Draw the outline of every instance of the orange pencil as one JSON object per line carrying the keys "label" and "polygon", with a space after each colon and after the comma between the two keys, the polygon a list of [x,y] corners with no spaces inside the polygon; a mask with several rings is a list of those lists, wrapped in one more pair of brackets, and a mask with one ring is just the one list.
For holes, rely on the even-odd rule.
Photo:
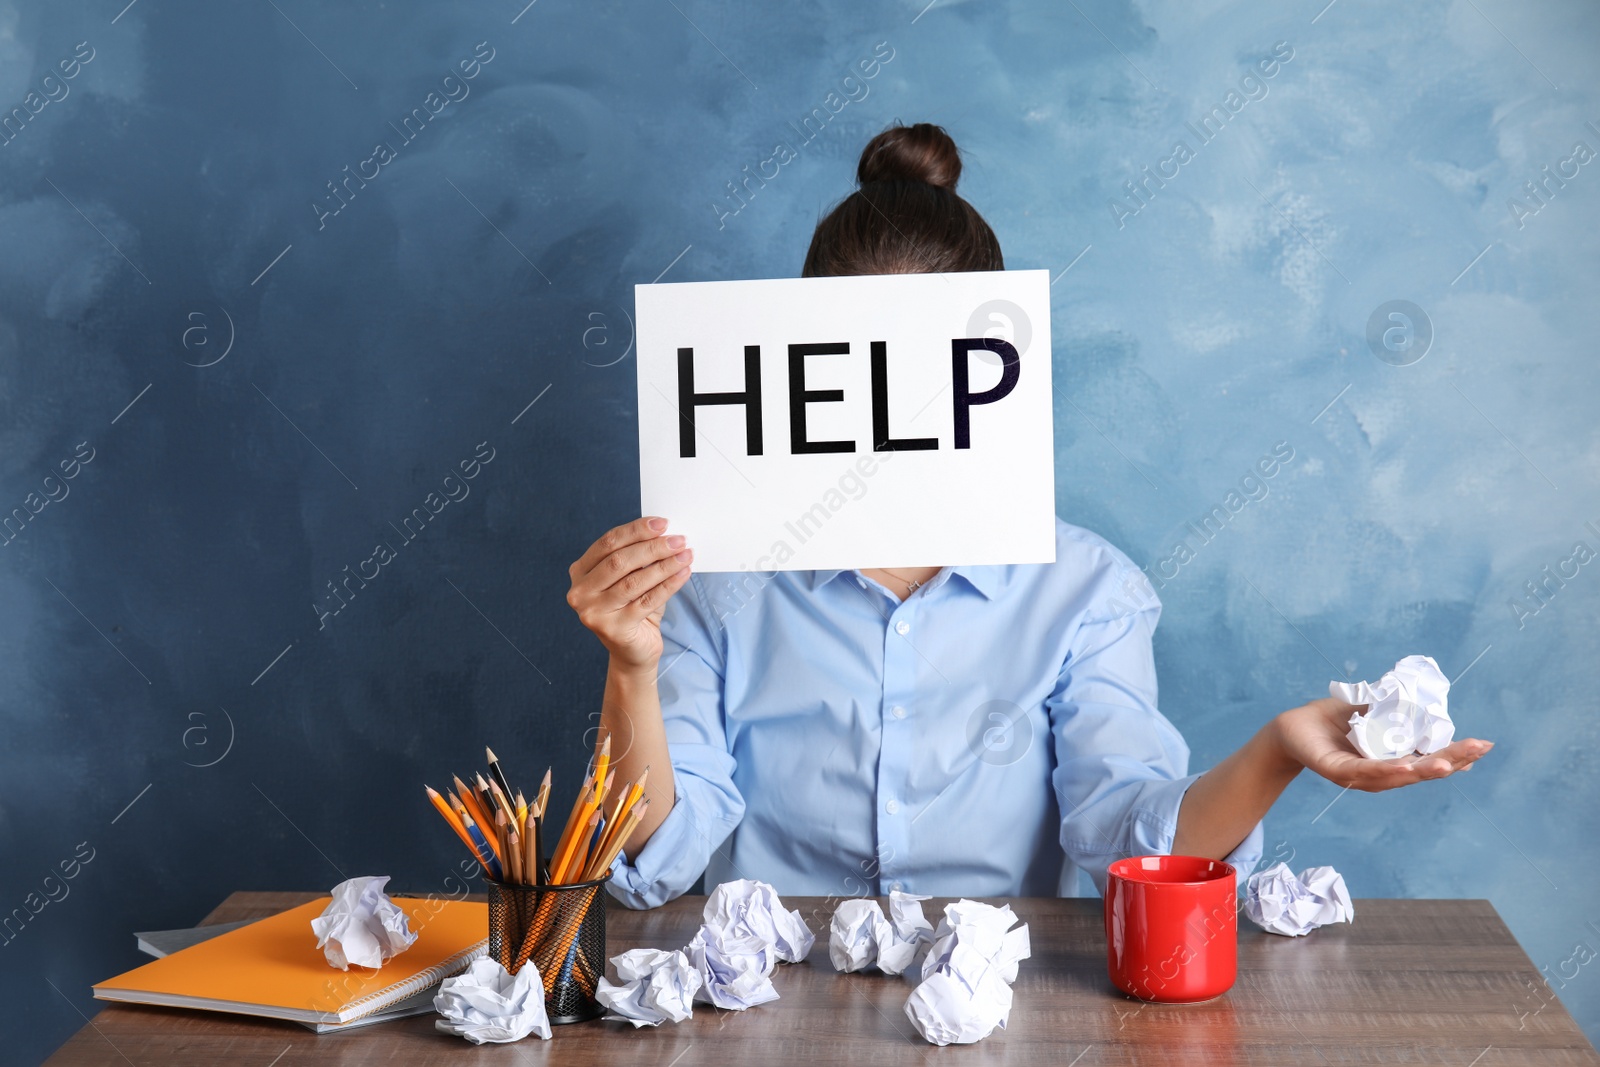
{"label": "orange pencil", "polygon": [[604,819],[604,803],[612,794],[616,772],[615,768],[611,768],[606,777],[603,787],[597,791],[594,803],[597,817],[597,829],[583,839],[570,871],[575,876],[587,865],[586,858],[591,857],[605,834],[599,827],[599,821]]}
{"label": "orange pencil", "polygon": [[462,841],[476,856],[476,849],[459,818],[444,800],[439,793],[430,787],[424,786],[431,802],[450,825],[453,830]]}
{"label": "orange pencil", "polygon": [[585,806],[585,801],[592,789],[592,776],[586,778],[578,793],[568,820],[551,854],[552,874],[557,859],[563,852],[571,837],[575,833],[580,816]]}
{"label": "orange pencil", "polygon": [[488,783],[484,780],[484,776],[480,773],[475,775],[475,779],[481,803],[492,818],[493,813],[498,807]]}
{"label": "orange pencil", "polygon": [[480,826],[493,825],[489,814],[483,807],[473,789],[458,776],[454,776],[457,794],[473,818]]}
{"label": "orange pencil", "polygon": [[[454,793],[449,793],[450,797],[464,826],[476,826],[485,839],[496,859],[500,859],[493,833],[483,825],[478,824],[464,802]],[[469,836],[472,831],[468,830]],[[493,824],[488,824],[491,828]]]}
{"label": "orange pencil", "polygon": [[591,800],[585,805],[589,812],[583,824],[581,832],[574,840],[573,844],[559,870],[552,879],[555,883],[560,884],[570,881],[577,881],[576,877],[570,879],[566,876],[570,873],[575,876],[580,870],[580,857],[584,854],[583,844],[591,838],[599,820],[599,814]]}
{"label": "orange pencil", "polygon": [[587,864],[587,859],[595,843],[596,829],[603,814],[602,805],[611,791],[615,776],[615,770],[611,768],[605,776],[604,781],[596,786],[593,797],[585,801],[585,811],[580,817],[581,832],[576,835],[562,868],[565,874],[573,876],[572,881]]}
{"label": "orange pencil", "polygon": [[560,885],[566,881],[565,875],[586,834],[592,830],[596,812],[587,787],[580,796],[586,799],[581,799],[573,823],[572,832],[568,834],[552,859],[551,882]]}
{"label": "orange pencil", "polygon": [[461,816],[469,835],[482,839],[482,847],[474,846],[473,851],[485,868],[487,874],[491,877],[503,876],[503,863],[495,849],[495,843],[492,831],[487,832],[477,826],[472,817],[463,810]]}

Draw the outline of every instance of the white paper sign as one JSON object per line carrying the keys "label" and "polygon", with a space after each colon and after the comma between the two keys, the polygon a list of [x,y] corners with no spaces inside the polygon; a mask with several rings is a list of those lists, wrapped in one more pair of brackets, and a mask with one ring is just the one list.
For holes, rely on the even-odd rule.
{"label": "white paper sign", "polygon": [[666,516],[694,551],[697,571],[781,570],[1053,562],[1055,545],[1049,271],[1032,270],[637,285],[636,292],[642,514]]}

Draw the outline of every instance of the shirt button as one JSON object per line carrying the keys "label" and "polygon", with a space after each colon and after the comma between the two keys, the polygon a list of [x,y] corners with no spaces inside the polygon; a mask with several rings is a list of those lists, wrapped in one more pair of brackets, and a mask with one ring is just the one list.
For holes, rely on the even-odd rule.
{"label": "shirt button", "polygon": [[891,883],[890,888],[891,890],[896,892],[903,891],[903,883],[897,880]]}
{"label": "shirt button", "polygon": [[895,629],[897,633],[903,636],[909,633],[910,627],[910,623],[903,621],[901,621],[896,624]]}
{"label": "shirt button", "polygon": [[906,715],[906,709],[902,706],[897,705],[892,708],[891,712],[894,718],[899,719],[903,719]]}
{"label": "shirt button", "polygon": [[888,814],[893,815],[897,814],[899,810],[898,800],[890,799],[886,804],[885,808]]}

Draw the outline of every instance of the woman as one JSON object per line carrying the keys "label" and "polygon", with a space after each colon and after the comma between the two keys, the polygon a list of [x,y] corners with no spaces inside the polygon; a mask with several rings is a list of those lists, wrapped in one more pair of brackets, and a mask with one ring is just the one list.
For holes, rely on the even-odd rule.
{"label": "woman", "polygon": [[[1283,712],[1203,776],[1187,774],[1188,747],[1158,709],[1151,641],[1161,605],[1139,569],[1103,538],[1058,520],[1055,564],[695,575],[691,550],[662,517],[645,517],[605,533],[570,567],[569,603],[610,652],[601,724],[613,739],[612,764],[621,782],[650,769],[651,806],[615,868],[611,892],[632,907],[654,907],[688,890],[704,869],[708,886],[739,877],[760,878],[786,894],[859,895],[898,889],[941,896],[1076,895],[1079,868],[1103,894],[1107,863],[1126,855],[1178,853],[1228,860],[1243,878],[1260,860],[1262,816],[1303,767],[1349,788],[1376,792],[1465,769],[1492,745],[1463,739],[1428,757],[1385,761],[1362,759],[1345,738],[1352,705],[1326,698]],[[857,170],[860,187],[818,224],[805,263],[804,276],[1004,270],[999,242],[981,216],[954,191],[961,170],[957,148],[941,128],[922,124],[888,129],[868,143]]]}

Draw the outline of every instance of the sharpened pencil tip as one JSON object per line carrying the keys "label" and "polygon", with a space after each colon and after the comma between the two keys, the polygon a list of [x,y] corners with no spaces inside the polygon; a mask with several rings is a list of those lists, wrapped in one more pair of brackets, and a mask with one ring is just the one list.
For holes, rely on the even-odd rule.
{"label": "sharpened pencil tip", "polygon": [[486,745],[485,749],[487,761],[492,764],[498,762],[496,757],[491,748]]}

